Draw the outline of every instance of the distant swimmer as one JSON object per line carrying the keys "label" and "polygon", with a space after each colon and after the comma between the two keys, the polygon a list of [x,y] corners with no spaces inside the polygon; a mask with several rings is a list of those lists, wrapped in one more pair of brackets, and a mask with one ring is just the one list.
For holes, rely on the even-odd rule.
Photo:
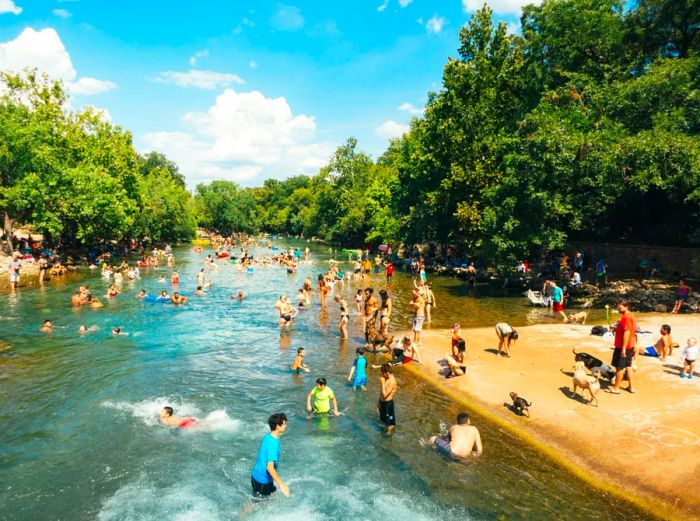
{"label": "distant swimmer", "polygon": [[195,296],[202,296],[205,294],[203,289],[201,285],[199,287],[198,285],[194,293]]}
{"label": "distant swimmer", "polygon": [[289,498],[290,494],[288,486],[284,483],[277,471],[277,465],[279,462],[281,454],[281,449],[279,438],[286,430],[287,426],[287,416],[283,413],[277,413],[272,415],[268,418],[268,422],[271,432],[265,435],[261,442],[255,465],[251,474],[251,483],[254,497],[267,497],[276,491],[275,483],[284,496]]}
{"label": "distant swimmer", "polygon": [[116,336],[117,335],[123,335],[125,336],[129,334],[127,333],[122,331],[120,327],[113,327],[112,330],[112,334]]}
{"label": "distant swimmer", "polygon": [[108,289],[107,296],[108,298],[112,298],[117,296],[120,293],[114,284],[111,284]]}
{"label": "distant swimmer", "polygon": [[175,271],[173,271],[171,277],[171,282],[174,286],[175,285],[179,284],[179,274]]}
{"label": "distant swimmer", "polygon": [[466,458],[472,455],[479,456],[482,452],[482,444],[479,431],[476,427],[471,425],[468,413],[463,412],[458,414],[457,419],[457,423],[450,428],[447,437],[434,436],[430,438],[431,444],[439,450],[456,457]]}
{"label": "distant swimmer", "polygon": [[169,299],[171,298],[167,291],[163,290],[161,293],[159,298],[162,299]]}
{"label": "distant swimmer", "polygon": [[52,323],[50,320],[45,320],[41,328],[41,331],[45,333],[53,333],[54,331]]}
{"label": "distant swimmer", "polygon": [[199,286],[203,286],[205,281],[205,268],[203,268],[197,273],[196,278],[197,282]]}
{"label": "distant swimmer", "polygon": [[187,302],[188,298],[181,295],[180,295],[178,291],[174,292],[171,298],[171,302],[174,304],[183,304]]}
{"label": "distant swimmer", "polygon": [[241,301],[245,298],[245,293],[243,292],[244,291],[239,289],[237,293],[237,298],[240,302]]}
{"label": "distant swimmer", "polygon": [[304,363],[305,351],[303,347],[297,349],[297,354],[291,366],[292,372],[299,374],[303,371],[308,372],[310,371],[310,367]]}
{"label": "distant swimmer", "polygon": [[90,294],[88,294],[86,303],[89,304],[92,309],[98,309],[104,307],[104,304],[96,297]]}
{"label": "distant swimmer", "polygon": [[160,275],[158,279],[159,284],[160,283],[164,283],[165,281],[165,277],[162,275]]}
{"label": "distant swimmer", "polygon": [[80,325],[78,329],[78,331],[80,334],[84,334],[88,332],[88,328],[84,325]]}
{"label": "distant swimmer", "polygon": [[[333,405],[333,416],[339,416],[337,400],[331,388],[327,386],[327,379],[322,377],[316,380],[316,386],[307,394],[307,411],[310,413],[328,415],[330,412],[330,402],[332,399]],[[314,405],[311,404],[312,398],[314,399]]]}
{"label": "distant swimmer", "polygon": [[278,310],[280,315],[279,323],[281,327],[291,327],[292,319],[298,314],[298,310],[293,307],[289,301],[288,297],[282,296],[278,302],[275,306]]}
{"label": "distant swimmer", "polygon": [[195,418],[185,418],[173,416],[174,411],[172,407],[166,406],[161,410],[160,417],[161,421],[168,427],[184,428],[191,427],[195,426],[198,422]]}
{"label": "distant swimmer", "polygon": [[142,299],[146,297],[147,295],[146,291],[142,289],[138,294],[137,297]]}

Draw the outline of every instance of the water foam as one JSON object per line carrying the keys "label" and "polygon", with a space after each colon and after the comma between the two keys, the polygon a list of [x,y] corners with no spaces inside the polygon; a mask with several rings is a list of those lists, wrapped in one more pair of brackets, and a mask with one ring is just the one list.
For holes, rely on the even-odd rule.
{"label": "water foam", "polygon": [[124,412],[129,413],[134,417],[139,419],[148,426],[156,426],[161,425],[159,418],[162,408],[170,404],[175,410],[175,415],[179,417],[197,417],[200,422],[195,428],[191,428],[186,431],[202,431],[235,432],[241,427],[242,421],[228,416],[226,409],[215,410],[202,417],[197,407],[186,402],[181,402],[165,397],[159,397],[134,403],[106,401],[102,403],[102,406]]}

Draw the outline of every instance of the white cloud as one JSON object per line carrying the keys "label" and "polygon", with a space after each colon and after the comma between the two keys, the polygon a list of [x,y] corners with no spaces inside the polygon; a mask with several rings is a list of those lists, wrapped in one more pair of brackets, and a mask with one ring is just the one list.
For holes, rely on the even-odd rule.
{"label": "white cloud", "polygon": [[279,5],[276,11],[270,20],[271,25],[278,30],[287,31],[296,31],[303,27],[305,21],[299,8],[295,6],[285,5]]}
{"label": "white cloud", "polygon": [[412,0],[399,0],[399,4],[401,8],[404,8],[411,4],[414,1]]}
{"label": "white cloud", "polygon": [[72,63],[71,59],[60,38],[54,29],[49,28],[38,31],[27,27],[16,39],[0,44],[0,70],[19,72],[26,68],[36,68],[40,71],[48,74],[52,79],[63,80],[68,91],[80,95],[89,95],[101,93],[116,88],[116,84],[109,81],[86,77],[79,78],[76,82],[77,73]]}
{"label": "white cloud", "polygon": [[191,55],[188,61],[190,66],[195,66],[198,60],[198,59],[209,56],[209,52],[208,48],[203,50],[195,52],[192,56]]}
{"label": "white cloud", "polygon": [[405,132],[409,131],[410,127],[404,124],[400,124],[392,120],[387,120],[375,129],[375,134],[382,138],[389,139],[398,137],[402,136]]}
{"label": "white cloud", "polygon": [[518,23],[509,22],[508,24],[507,22],[507,30],[508,34],[513,35],[521,34],[520,33],[521,25]]}
{"label": "white cloud", "polygon": [[388,7],[390,0],[384,0],[384,1],[382,4],[377,7],[377,11],[382,12]]}
{"label": "white cloud", "polygon": [[423,113],[423,109],[420,109],[416,107],[410,103],[406,102],[403,102],[398,108],[399,110],[407,112],[414,115],[418,115]]}
{"label": "white cloud", "polygon": [[234,84],[243,84],[246,82],[235,74],[193,69],[187,72],[167,71],[161,73],[152,80],[159,83],[170,83],[185,88],[193,87],[208,90],[224,87]]}
{"label": "white cloud", "polygon": [[187,113],[181,118],[187,132],[156,132],[142,136],[150,149],[161,151],[176,162],[191,182],[207,181],[222,178],[241,182],[262,176],[273,177],[282,177],[301,172],[312,173],[325,164],[335,148],[333,144],[315,142],[316,123],[312,117],[303,114],[295,115],[285,98],[268,98],[258,91],[240,93],[227,88],[206,112]]}
{"label": "white cloud", "polygon": [[420,17],[417,19],[417,23],[421,25],[425,24],[424,23],[424,21],[422,17]]}
{"label": "white cloud", "polygon": [[251,60],[249,63],[250,68],[256,69],[258,66],[257,62],[255,60]]}
{"label": "white cloud", "polygon": [[431,33],[440,33],[443,27],[447,22],[445,18],[435,14],[427,21],[426,26],[426,30]]}
{"label": "white cloud", "polygon": [[72,94],[81,95],[93,95],[109,91],[114,89],[118,86],[114,82],[92,78],[83,77],[76,82],[67,83],[67,88]]}
{"label": "white cloud", "polygon": [[[487,0],[489,7],[497,14],[515,14],[520,15],[524,5],[531,4],[539,5],[542,0]],[[462,5],[464,12],[470,13],[479,9],[484,5],[484,0],[462,0]]]}
{"label": "white cloud", "polygon": [[13,0],[0,0],[0,14],[9,13],[16,15],[18,15],[24,10],[15,4]]}
{"label": "white cloud", "polygon": [[70,18],[72,16],[70,12],[64,9],[52,9],[52,14],[56,16],[61,18],[66,19]]}

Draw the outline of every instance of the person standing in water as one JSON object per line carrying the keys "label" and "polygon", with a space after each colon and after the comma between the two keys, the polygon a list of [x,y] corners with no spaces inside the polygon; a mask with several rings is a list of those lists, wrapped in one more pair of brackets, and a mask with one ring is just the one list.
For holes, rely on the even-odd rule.
{"label": "person standing in water", "polygon": [[304,363],[305,349],[301,347],[297,349],[297,354],[290,368],[292,372],[299,374],[303,371],[308,372],[310,371],[310,367]]}
{"label": "person standing in water", "polygon": [[382,375],[380,379],[380,391],[378,405],[377,409],[380,417],[380,421],[386,426],[386,433],[392,433],[395,428],[396,422],[394,404],[393,400],[397,390],[397,383],[392,372],[392,366],[389,364],[384,364],[381,368]]}
{"label": "person standing in water", "polygon": [[[312,413],[326,415],[330,413],[330,402],[332,399],[333,405],[333,416],[339,416],[337,400],[331,388],[327,386],[327,379],[322,377],[316,380],[316,386],[307,394],[307,412]],[[312,409],[311,401],[313,397],[314,401],[314,406]]]}
{"label": "person standing in water", "polygon": [[364,355],[365,352],[363,348],[357,348],[356,353],[356,358],[351,369],[348,379],[354,389],[361,388],[362,390],[366,390],[367,376],[366,371],[367,361]]}
{"label": "person standing in water", "polygon": [[287,416],[283,413],[277,413],[272,415],[268,419],[268,424],[271,432],[265,435],[261,442],[255,465],[251,473],[251,483],[254,497],[265,497],[269,496],[276,491],[275,483],[284,496],[289,498],[290,494],[289,489],[280,476],[277,471],[277,465],[279,462],[281,454],[281,446],[278,438],[286,431],[287,425]]}

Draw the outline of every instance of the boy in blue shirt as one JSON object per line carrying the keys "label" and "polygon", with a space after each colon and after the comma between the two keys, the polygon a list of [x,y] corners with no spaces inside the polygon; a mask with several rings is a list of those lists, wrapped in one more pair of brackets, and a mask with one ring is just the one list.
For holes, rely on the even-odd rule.
{"label": "boy in blue shirt", "polygon": [[359,387],[363,390],[366,390],[367,376],[366,371],[367,361],[364,355],[365,352],[363,348],[357,348],[356,353],[357,356],[351,369],[348,379],[354,389]]}
{"label": "boy in blue shirt", "polygon": [[271,432],[265,435],[261,443],[256,462],[251,475],[251,481],[254,497],[268,496],[276,490],[275,484],[279,487],[284,496],[289,497],[290,493],[287,485],[283,482],[276,469],[281,453],[281,447],[279,441],[279,436],[285,432],[287,425],[287,416],[283,413],[276,413],[269,417],[268,422]]}

